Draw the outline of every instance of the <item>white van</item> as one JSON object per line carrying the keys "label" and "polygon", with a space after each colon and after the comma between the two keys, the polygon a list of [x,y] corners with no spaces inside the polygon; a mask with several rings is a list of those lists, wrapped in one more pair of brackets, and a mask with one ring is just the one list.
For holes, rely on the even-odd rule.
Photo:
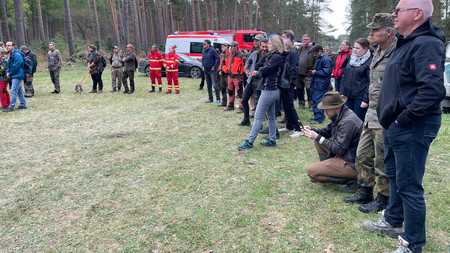
{"label": "white van", "polygon": [[176,35],[169,35],[166,40],[165,52],[167,55],[169,46],[176,46],[176,52],[184,54],[190,56],[199,61],[201,60],[204,40],[209,39],[212,43],[212,47],[221,50],[221,45],[226,41],[223,37],[215,35],[180,35],[174,34]]}

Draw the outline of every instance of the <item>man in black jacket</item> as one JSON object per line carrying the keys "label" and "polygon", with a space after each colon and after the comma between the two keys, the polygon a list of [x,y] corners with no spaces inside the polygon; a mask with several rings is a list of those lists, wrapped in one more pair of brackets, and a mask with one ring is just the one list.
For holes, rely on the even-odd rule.
{"label": "man in black jacket", "polygon": [[[433,11],[433,5],[431,0],[400,0],[392,14],[398,40],[396,47],[387,64],[380,92],[377,108],[378,117],[383,129],[385,152],[385,165],[386,175],[389,181],[389,203],[381,218],[378,222],[364,222],[364,227],[370,231],[384,233],[394,237],[398,235],[399,247],[395,252],[422,252],[422,247],[426,244],[425,228],[426,208],[423,193],[422,181],[425,170],[425,165],[430,144],[437,135],[441,124],[441,113],[440,104],[446,94],[443,84],[443,77],[445,54],[445,36],[442,30],[435,26],[430,18]],[[404,224],[404,233],[402,228]]]}
{"label": "man in black jacket", "polygon": [[21,50],[25,55],[25,56],[31,60],[33,64],[32,67],[32,73],[28,74],[25,75],[24,86],[25,93],[24,96],[26,97],[30,97],[34,96],[34,88],[32,83],[34,74],[36,72],[36,68],[38,63],[37,61],[37,57],[29,48],[24,45],[23,44],[20,48],[20,52]]}
{"label": "man in black jacket", "polygon": [[357,175],[355,168],[356,151],[362,129],[362,121],[358,118],[354,112],[349,109],[344,105],[348,99],[334,90],[325,94],[322,102],[317,106],[325,111],[326,116],[332,121],[324,128],[320,129],[315,129],[305,126],[302,130],[305,136],[313,141],[319,156],[320,162],[315,163],[306,167],[306,171],[312,182],[328,182],[342,184],[346,184],[348,189],[356,190],[358,185],[356,181]]}

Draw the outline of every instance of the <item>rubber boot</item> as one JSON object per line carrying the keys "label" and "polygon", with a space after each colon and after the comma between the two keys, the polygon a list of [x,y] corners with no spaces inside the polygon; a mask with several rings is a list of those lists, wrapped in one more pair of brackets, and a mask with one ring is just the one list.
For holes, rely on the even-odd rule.
{"label": "rubber boot", "polygon": [[373,201],[373,187],[361,187],[361,189],[359,193],[353,196],[347,197],[344,198],[344,202],[347,203],[354,203],[365,204],[370,202]]}
{"label": "rubber boot", "polygon": [[368,203],[363,204],[359,206],[358,210],[364,213],[374,212],[378,212],[384,210],[387,206],[389,202],[389,197],[378,193],[377,197],[372,201]]}
{"label": "rubber boot", "polygon": [[340,191],[341,191],[349,193],[354,193],[359,187],[359,186],[356,179],[339,178],[335,177],[328,177],[327,182],[328,182],[340,184],[346,185],[344,187],[340,187]]}
{"label": "rubber boot", "polygon": [[161,87],[158,89],[158,93],[161,93],[162,92],[162,88]]}
{"label": "rubber boot", "polygon": [[155,92],[155,86],[152,86],[152,89],[149,91],[150,93]]}

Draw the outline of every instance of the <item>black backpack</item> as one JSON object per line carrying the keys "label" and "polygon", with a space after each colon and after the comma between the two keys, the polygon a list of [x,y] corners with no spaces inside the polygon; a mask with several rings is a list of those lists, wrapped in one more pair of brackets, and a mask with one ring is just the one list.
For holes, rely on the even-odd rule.
{"label": "black backpack", "polygon": [[[292,81],[292,68],[290,64],[287,60],[287,58],[284,54],[283,56],[284,62],[283,69],[279,83],[280,87],[283,88],[290,88],[290,85]],[[289,55],[288,53],[287,55]]]}

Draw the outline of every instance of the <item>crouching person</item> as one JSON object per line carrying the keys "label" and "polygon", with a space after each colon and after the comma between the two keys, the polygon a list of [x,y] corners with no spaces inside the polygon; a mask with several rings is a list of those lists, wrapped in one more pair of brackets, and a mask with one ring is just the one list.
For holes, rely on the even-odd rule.
{"label": "crouching person", "polygon": [[303,127],[302,131],[306,137],[314,141],[314,144],[319,156],[320,162],[315,163],[307,166],[306,171],[312,182],[329,182],[347,185],[341,188],[342,191],[349,192],[353,192],[359,187],[356,180],[357,176],[355,165],[356,152],[362,128],[362,122],[355,113],[345,106],[347,98],[339,94],[339,92],[333,91],[325,94],[322,102],[319,103],[318,108],[324,110],[326,115],[331,121],[325,128],[319,129],[314,129],[307,126]]}

